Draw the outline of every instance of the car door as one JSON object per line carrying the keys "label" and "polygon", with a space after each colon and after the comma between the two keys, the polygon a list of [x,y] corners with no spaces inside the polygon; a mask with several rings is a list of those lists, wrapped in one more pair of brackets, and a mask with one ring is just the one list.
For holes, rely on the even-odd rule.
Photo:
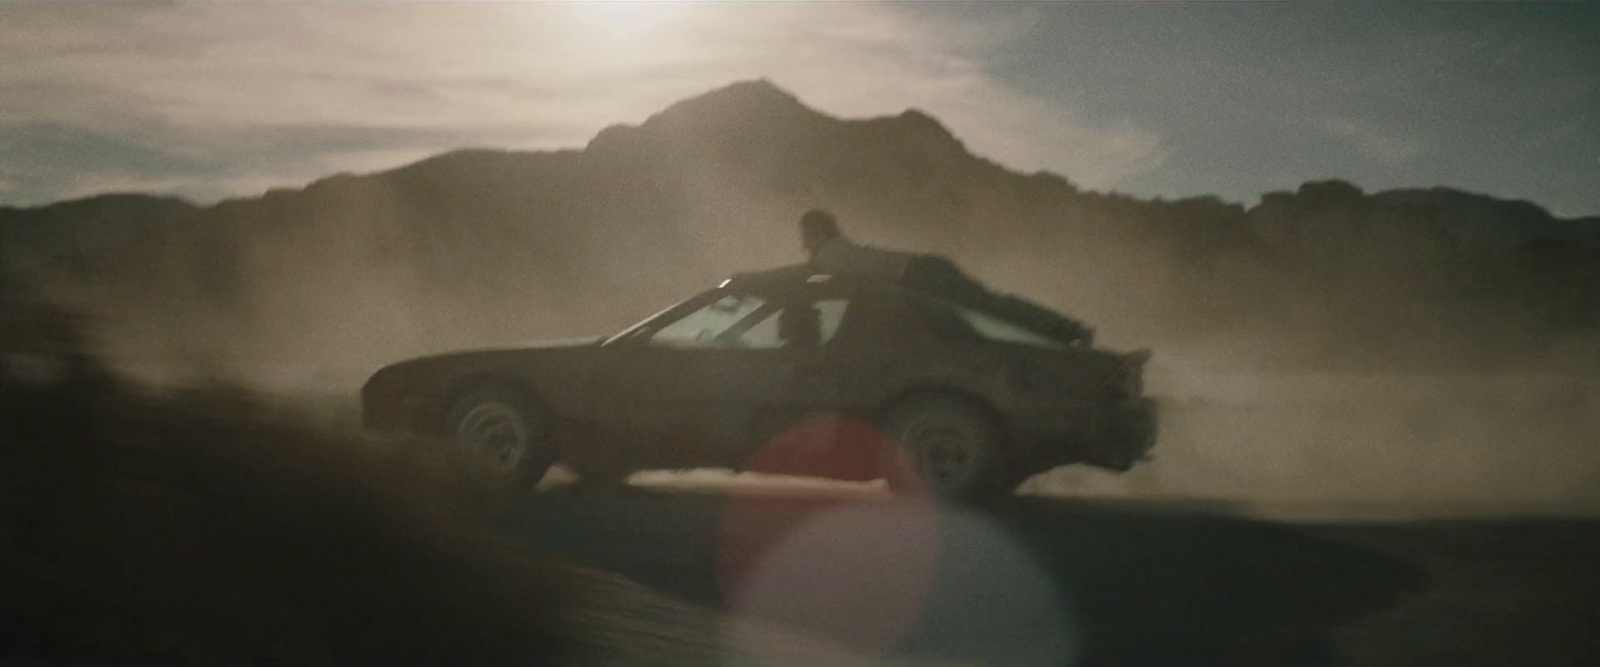
{"label": "car door", "polygon": [[841,390],[851,371],[847,359],[835,342],[850,301],[840,295],[810,295],[781,302],[779,311],[742,334],[746,346],[732,352],[722,381],[708,389],[727,409],[717,413],[720,427],[734,438],[721,441],[716,456],[732,467],[743,467],[803,419],[836,412],[840,406]]}
{"label": "car door", "polygon": [[[801,295],[779,296],[727,293],[711,298],[707,303],[642,335],[614,357],[613,385],[602,391],[610,424],[625,435],[626,442],[613,444],[630,448],[637,467],[676,467],[739,466],[773,426],[835,402],[841,370],[830,364],[826,343],[836,329],[846,304],[841,298],[820,301]],[[816,321],[808,321],[801,315],[815,315]]]}

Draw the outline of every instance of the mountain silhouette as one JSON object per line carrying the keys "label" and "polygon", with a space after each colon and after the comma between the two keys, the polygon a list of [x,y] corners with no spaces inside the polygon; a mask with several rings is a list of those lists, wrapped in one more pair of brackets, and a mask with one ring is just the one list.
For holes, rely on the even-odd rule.
{"label": "mountain silhouette", "polygon": [[0,207],[0,274],[22,274],[42,272],[66,272],[73,275],[85,276],[104,268],[105,261],[123,250],[142,236],[162,232],[176,221],[197,211],[197,207],[180,199],[132,194],[108,194],[32,208]]}
{"label": "mountain silhouette", "polygon": [[999,288],[1019,292],[1094,323],[1110,345],[1227,351],[1228,362],[1272,366],[1452,367],[1504,363],[1589,341],[1600,324],[1600,234],[1596,219],[1560,220],[1537,205],[1444,188],[1367,193],[1343,180],[1309,182],[1292,192],[1267,192],[1254,207],[1209,197],[1163,200],[1083,190],[1057,173],[1019,173],[974,155],[940,121],[917,109],[878,119],[841,119],[819,112],[767,80],[742,81],[669,106],[638,125],[608,126],[580,150],[537,152],[462,149],[377,174],[338,174],[307,185],[201,207],[163,197],[113,196],[30,209],[0,209],[3,266],[11,279],[101,315],[114,352],[138,358],[211,355],[263,363],[370,365],[421,352],[525,339],[611,331],[740,270],[791,263],[801,258],[793,222],[808,207],[834,210],[849,234],[873,243],[947,254]]}

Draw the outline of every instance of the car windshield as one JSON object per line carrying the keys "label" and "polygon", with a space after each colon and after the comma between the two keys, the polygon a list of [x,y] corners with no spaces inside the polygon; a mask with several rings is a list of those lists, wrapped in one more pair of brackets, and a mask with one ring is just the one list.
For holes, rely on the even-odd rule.
{"label": "car windshield", "polygon": [[687,304],[703,297],[703,294],[683,300],[656,312],[648,317],[605,339],[603,344],[607,345],[627,340],[638,335],[666,316],[683,307]]}
{"label": "car windshield", "polygon": [[762,327],[762,331],[753,336],[745,336],[775,317],[779,308],[775,303],[754,295],[727,294],[655,330],[649,338],[651,344],[672,347],[745,346],[753,342],[777,339],[776,335],[762,337],[768,327]]}

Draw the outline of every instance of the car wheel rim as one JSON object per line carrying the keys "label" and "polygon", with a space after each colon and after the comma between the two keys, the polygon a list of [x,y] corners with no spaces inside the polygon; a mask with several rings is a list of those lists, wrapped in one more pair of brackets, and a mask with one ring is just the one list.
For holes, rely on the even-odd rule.
{"label": "car wheel rim", "polygon": [[472,455],[494,467],[498,472],[508,473],[516,469],[526,454],[529,441],[529,430],[526,423],[513,407],[497,403],[486,403],[474,407],[461,419],[456,432],[457,441]]}
{"label": "car wheel rim", "polygon": [[949,490],[962,488],[969,482],[981,454],[978,435],[966,426],[935,418],[929,418],[912,425],[908,431],[906,441],[911,447],[918,471],[923,478],[937,488]]}

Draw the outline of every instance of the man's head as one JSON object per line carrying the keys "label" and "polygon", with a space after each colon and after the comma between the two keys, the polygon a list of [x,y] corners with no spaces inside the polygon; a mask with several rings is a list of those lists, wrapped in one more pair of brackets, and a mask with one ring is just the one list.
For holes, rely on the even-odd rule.
{"label": "man's head", "polygon": [[808,254],[813,255],[826,243],[841,236],[836,220],[833,215],[824,210],[818,209],[812,209],[804,214],[800,221],[802,245]]}

